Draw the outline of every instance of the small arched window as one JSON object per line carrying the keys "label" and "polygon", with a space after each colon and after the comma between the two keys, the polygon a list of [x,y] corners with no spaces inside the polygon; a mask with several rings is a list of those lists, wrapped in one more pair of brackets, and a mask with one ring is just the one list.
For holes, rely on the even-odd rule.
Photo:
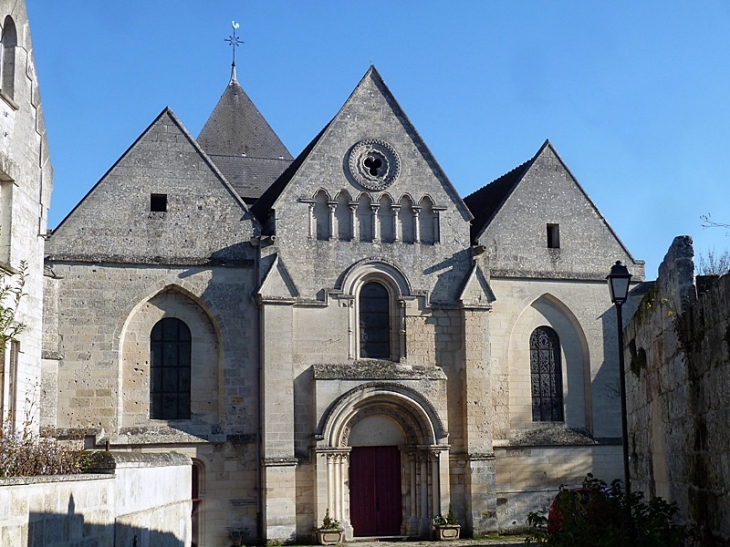
{"label": "small arched window", "polygon": [[2,68],[1,89],[3,94],[12,99],[14,98],[15,64],[15,51],[17,44],[17,34],[15,25],[13,19],[8,15],[4,21],[1,41],[2,45]]}
{"label": "small arched window", "polygon": [[541,326],[534,330],[530,338],[530,356],[531,376],[532,410],[533,422],[558,422],[563,421],[563,399],[560,345],[557,333],[551,327]]}
{"label": "small arched window", "polygon": [[388,291],[382,284],[374,281],[363,285],[359,294],[359,314],[360,358],[369,358],[390,359],[390,299]]}
{"label": "small arched window", "polygon": [[328,203],[329,201],[327,194],[321,190],[315,195],[314,215],[316,226],[315,234],[317,240],[329,240],[331,233],[329,221],[330,217],[329,213],[330,211]]}
{"label": "small arched window", "polygon": [[176,318],[164,318],[154,325],[151,333],[150,354],[150,419],[189,419],[191,414],[190,410],[191,388],[191,335],[190,330],[184,322]]}

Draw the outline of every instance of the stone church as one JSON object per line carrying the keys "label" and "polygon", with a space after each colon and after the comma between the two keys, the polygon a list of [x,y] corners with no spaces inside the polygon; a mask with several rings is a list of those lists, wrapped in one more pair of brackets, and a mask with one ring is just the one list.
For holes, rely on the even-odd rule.
{"label": "stone church", "polygon": [[560,483],[579,483],[588,471],[607,480],[622,476],[615,320],[604,278],[616,259],[628,264],[636,280],[643,280],[643,261],[636,262],[548,141],[529,160],[470,195],[462,198],[374,67],[370,67],[337,113],[296,157],[292,156],[236,80],[235,71],[201,133],[195,139],[169,108],[162,111],[45,241],[41,428],[59,435],[85,431],[87,445],[119,451],[178,451],[193,458],[194,545],[224,546],[234,537],[282,542],[308,539],[327,511],[344,526],[347,539],[372,536],[429,537],[433,516],[453,510],[467,535],[524,527],[527,511],[546,508]]}

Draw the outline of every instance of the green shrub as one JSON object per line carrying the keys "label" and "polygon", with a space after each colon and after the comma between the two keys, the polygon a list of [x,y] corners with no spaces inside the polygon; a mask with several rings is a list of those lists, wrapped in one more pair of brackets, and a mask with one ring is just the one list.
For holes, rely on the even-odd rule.
{"label": "green shrub", "polygon": [[322,526],[319,528],[322,530],[337,530],[341,529],[341,524],[338,520],[334,519],[330,516],[329,508],[327,508],[325,515],[323,519]]}
{"label": "green shrub", "polygon": [[625,546],[648,547],[679,547],[693,544],[689,529],[672,522],[678,510],[675,504],[669,504],[660,498],[645,502],[641,492],[632,493],[628,506],[620,481],[616,480],[610,486],[588,474],[580,490],[571,490],[561,487],[551,509],[549,517],[535,513],[530,513],[527,520],[532,532],[526,543],[557,547],[620,547]]}

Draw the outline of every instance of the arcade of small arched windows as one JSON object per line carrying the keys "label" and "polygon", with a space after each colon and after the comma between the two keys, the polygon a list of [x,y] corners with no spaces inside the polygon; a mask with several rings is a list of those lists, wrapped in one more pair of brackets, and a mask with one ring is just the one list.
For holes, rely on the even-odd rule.
{"label": "arcade of small arched windows", "polygon": [[301,200],[309,205],[309,237],[313,239],[392,243],[396,242],[430,244],[439,243],[439,213],[445,208],[436,206],[428,195],[416,202],[408,195],[404,195],[396,202],[389,194],[383,193],[377,200],[364,192],[354,200],[347,191],[340,192],[332,199],[325,190],[319,190],[311,200]]}

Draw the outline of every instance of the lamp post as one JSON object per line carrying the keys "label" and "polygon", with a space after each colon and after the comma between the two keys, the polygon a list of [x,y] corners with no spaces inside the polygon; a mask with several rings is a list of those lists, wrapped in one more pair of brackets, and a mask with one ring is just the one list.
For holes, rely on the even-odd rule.
{"label": "lamp post", "polygon": [[616,305],[619,358],[620,390],[622,437],[623,459],[625,492],[627,501],[627,507],[631,496],[628,437],[625,375],[624,352],[622,315],[622,306],[627,300],[630,281],[632,276],[625,265],[618,261],[612,267],[607,279],[612,303]]}

